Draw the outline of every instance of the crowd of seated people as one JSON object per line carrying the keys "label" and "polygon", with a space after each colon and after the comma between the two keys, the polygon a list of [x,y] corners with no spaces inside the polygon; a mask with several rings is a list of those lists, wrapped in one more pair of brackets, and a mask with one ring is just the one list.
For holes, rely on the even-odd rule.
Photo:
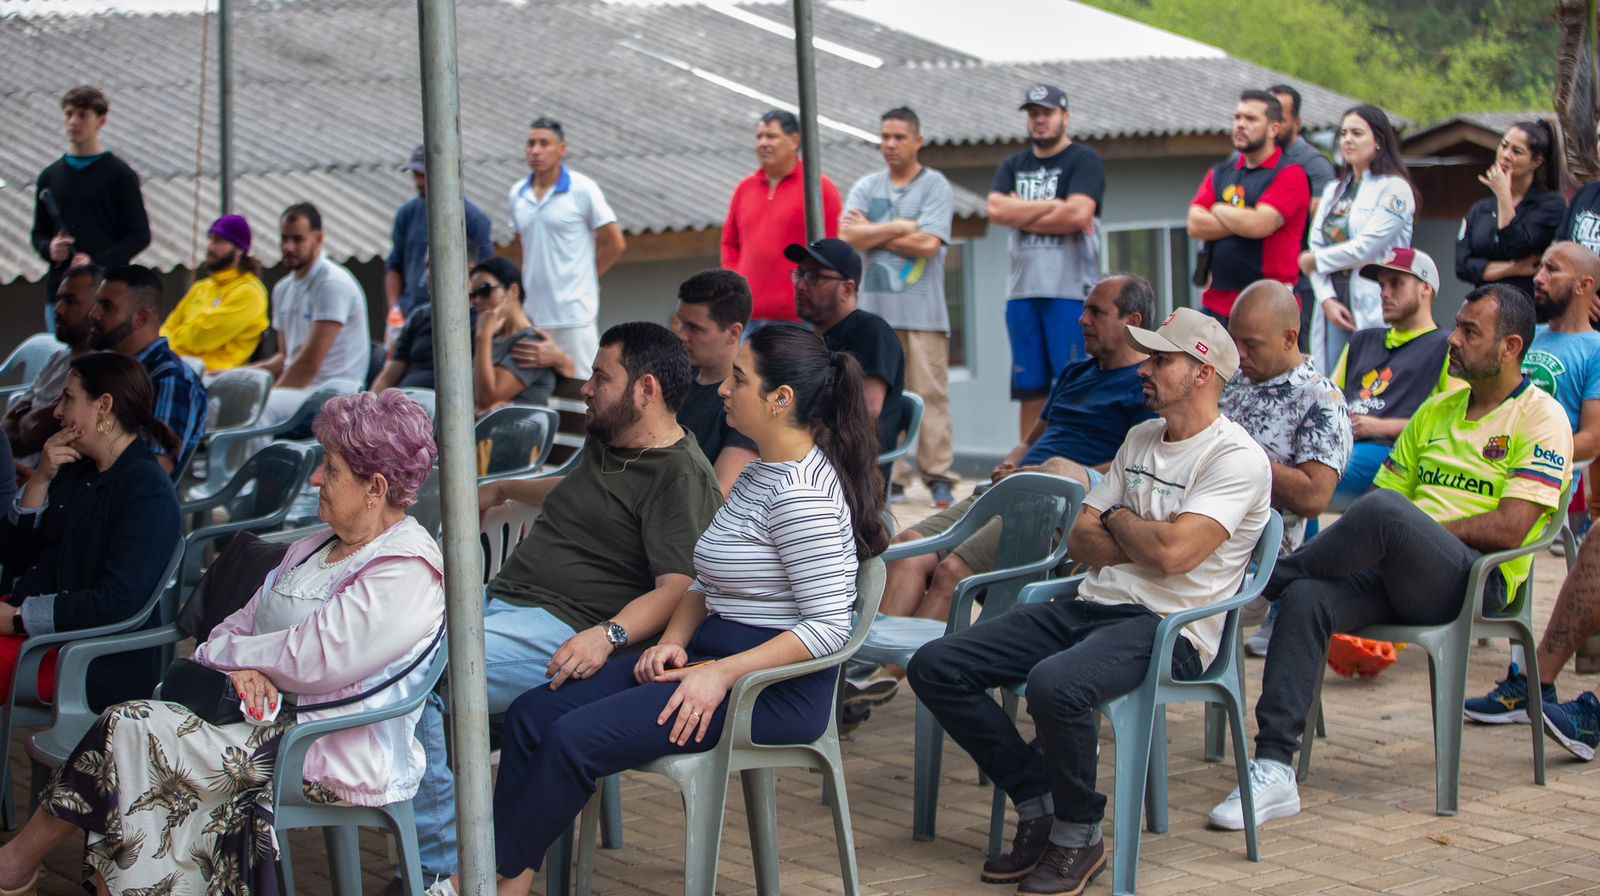
{"label": "crowd of seated people", "polygon": [[[1476,283],[1448,331],[1434,320],[1440,271],[1419,249],[1352,247],[1385,213],[1416,198],[1387,172],[1394,135],[1361,106],[1345,116],[1341,134],[1359,158],[1322,191],[1307,259],[1319,302],[1317,352],[1303,352],[1305,319],[1292,282],[1270,277],[1236,283],[1225,314],[1181,307],[1158,323],[1156,290],[1134,273],[1092,279],[1075,322],[1086,358],[1065,362],[1025,437],[992,469],[991,482],[1025,470],[1077,482],[1086,500],[1062,540],[1083,577],[1076,599],[1021,606],[921,646],[907,667],[832,667],[772,686],[757,698],[750,731],[758,743],[810,742],[838,710],[845,731],[906,684],[1009,801],[1017,821],[1010,849],[981,863],[978,878],[1029,894],[1080,894],[1106,867],[1096,707],[1139,686],[1163,618],[1233,595],[1275,510],[1286,523],[1249,652],[1265,657],[1250,778],[1256,824],[1297,815],[1301,801],[1292,766],[1333,637],[1379,623],[1438,624],[1458,614],[1469,570],[1483,554],[1529,545],[1549,532],[1578,464],[1600,454],[1600,337],[1589,317],[1600,297],[1600,255],[1551,234],[1553,143],[1537,123],[1513,126],[1458,246],[1457,272]],[[149,699],[162,674],[155,649],[96,660],[86,673],[90,704],[103,714],[43,790],[38,810],[0,851],[0,896],[32,891],[45,855],[83,830],[88,884],[109,892],[170,892],[176,880],[205,880],[216,891],[277,892],[267,793],[280,738],[300,718],[333,718],[414,696],[416,712],[321,740],[306,757],[306,798],[332,805],[376,806],[412,799],[423,882],[431,896],[454,896],[459,873],[455,785],[445,733],[449,702],[419,667],[444,631],[443,559],[437,541],[407,513],[438,460],[429,411],[399,390],[435,385],[431,304],[413,305],[377,371],[364,294],[352,274],[324,254],[321,212],[301,201],[278,219],[285,276],[266,291],[244,217],[225,215],[210,226],[206,273],[163,320],[161,276],[145,266],[70,257],[53,274],[52,330],[63,346],[7,410],[0,453],[0,560],[10,584],[0,608],[0,693],[8,693],[26,638],[124,621],[148,600],[183,536],[175,482],[207,432],[208,381],[251,364],[274,380],[259,422],[287,420],[318,386],[350,382],[352,394],[326,401],[310,427],[323,452],[313,477],[322,529],[293,543],[246,604],[200,640],[194,661],[229,678],[246,719],[216,724],[181,704]],[[549,402],[561,379],[582,380],[584,443],[560,474],[488,482],[476,496],[483,511],[513,501],[540,511],[483,591],[488,711],[504,718],[494,803],[497,891],[520,896],[604,777],[661,757],[709,750],[727,725],[728,692],[744,674],[836,654],[851,636],[860,568],[891,545],[879,453],[899,438],[907,356],[893,326],[858,305],[864,263],[851,244],[832,238],[786,245],[796,323],[753,318],[751,283],[734,270],[703,270],[678,286],[672,328],[644,320],[610,326],[592,346],[569,326],[537,327],[524,269],[490,253],[462,273],[471,308],[473,410]],[[1538,648],[1539,696],[1550,735],[1585,761],[1600,747],[1600,690],[1562,703],[1555,689],[1563,665],[1600,627],[1600,548],[1583,539]],[[891,636],[897,619],[946,620],[959,582],[995,567],[1000,519],[952,551],[890,563],[877,626]],[[1514,654],[1505,678],[1461,710],[1477,723],[1528,722],[1532,687]],[[1225,649],[1220,616],[1184,628],[1171,661],[1176,678],[1197,676]],[[901,544],[945,532],[973,509],[975,494],[891,536]],[[1493,575],[1485,611],[1498,611],[1532,573],[1524,556]],[[1031,743],[990,692],[1026,681]],[[1246,826],[1238,789],[1208,814],[1217,829]],[[56,691],[54,653],[39,666],[38,694]],[[353,701],[298,716],[287,702]],[[1263,144],[1239,157],[1237,171],[1255,171]],[[1515,245],[1487,244],[1492,219]],[[557,158],[547,189],[570,177]],[[418,886],[394,876],[386,893]]]}

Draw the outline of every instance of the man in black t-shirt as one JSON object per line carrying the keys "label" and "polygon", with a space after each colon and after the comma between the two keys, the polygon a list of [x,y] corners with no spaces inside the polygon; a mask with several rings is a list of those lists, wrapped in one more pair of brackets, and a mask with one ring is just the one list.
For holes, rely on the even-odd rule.
{"label": "man in black t-shirt", "polygon": [[62,277],[68,269],[92,262],[106,268],[125,265],[149,245],[151,237],[137,174],[123,160],[104,149],[98,136],[106,121],[109,106],[105,95],[96,87],[80,86],[68,91],[61,103],[69,146],[68,152],[43,170],[37,180],[34,219],[31,235],[33,247],[50,266],[45,285],[47,331],[53,328],[53,306]]}
{"label": "man in black t-shirt", "polygon": [[687,396],[677,411],[677,422],[694,435],[706,457],[712,464],[724,498],[746,464],[757,457],[756,443],[728,425],[719,387],[729,376],[752,311],[752,297],[747,280],[735,271],[712,268],[694,275],[679,286],[677,313],[679,339],[686,348],[694,371]]}
{"label": "man in black t-shirt", "polygon": [[785,257],[798,265],[794,277],[797,315],[823,336],[830,351],[848,351],[856,357],[866,376],[866,401],[869,413],[876,419],[880,454],[897,445],[903,413],[901,397],[904,387],[904,354],[895,331],[883,318],[857,308],[857,294],[862,268],[860,257],[847,242],[829,237],[808,245],[792,244],[785,249]]}
{"label": "man in black t-shirt", "polygon": [[1055,85],[1035,84],[1025,92],[1019,110],[1026,112],[1031,147],[1003,160],[997,171],[987,201],[989,222],[1011,228],[1009,243],[1011,263],[1006,306],[1006,321],[1012,354],[1011,398],[1021,402],[1020,435],[1027,436],[1042,411],[1051,386],[1068,364],[1087,357],[1080,324],[1085,298],[1101,278],[1100,243],[1097,227],[1106,184],[1102,160],[1094,151],[1068,137],[1067,94]]}

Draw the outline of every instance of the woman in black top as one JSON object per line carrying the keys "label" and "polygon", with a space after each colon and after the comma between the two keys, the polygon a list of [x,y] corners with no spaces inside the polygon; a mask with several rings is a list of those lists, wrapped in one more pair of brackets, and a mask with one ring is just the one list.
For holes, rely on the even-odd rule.
{"label": "woman in black top", "polygon": [[[93,627],[128,619],[150,599],[181,536],[179,507],[170,478],[156,460],[150,442],[173,453],[179,437],[153,415],[154,391],[143,364],[113,352],[94,352],[72,360],[66,386],[54,413],[62,429],[46,441],[36,469],[0,523],[0,564],[19,575],[0,608],[0,691],[9,698],[17,654],[26,636]],[[88,697],[97,709],[131,698],[148,697],[159,677],[159,651],[144,651],[96,660],[88,673]],[[54,655],[41,666],[40,694],[53,694]]]}
{"label": "woman in black top", "polygon": [[1532,279],[1544,250],[1549,246],[1566,215],[1566,204],[1561,194],[1563,150],[1555,127],[1545,119],[1516,123],[1503,135],[1494,165],[1478,178],[1493,194],[1473,205],[1463,222],[1456,244],[1456,276],[1475,287],[1488,282],[1502,282],[1519,287],[1531,297],[1533,293]]}

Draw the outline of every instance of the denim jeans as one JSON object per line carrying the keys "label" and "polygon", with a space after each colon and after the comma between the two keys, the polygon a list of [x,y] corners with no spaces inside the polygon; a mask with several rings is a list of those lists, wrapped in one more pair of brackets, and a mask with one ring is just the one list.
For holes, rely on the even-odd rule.
{"label": "denim jeans", "polygon": [[[488,683],[488,709],[491,714],[504,713],[518,696],[549,681],[546,671],[553,654],[576,633],[573,628],[544,609],[526,607],[490,598],[485,609],[485,666]],[[421,863],[427,879],[454,874],[458,858],[453,774],[448,764],[442,700],[434,693],[425,704],[415,733],[426,753],[426,769],[413,803],[418,831]]]}

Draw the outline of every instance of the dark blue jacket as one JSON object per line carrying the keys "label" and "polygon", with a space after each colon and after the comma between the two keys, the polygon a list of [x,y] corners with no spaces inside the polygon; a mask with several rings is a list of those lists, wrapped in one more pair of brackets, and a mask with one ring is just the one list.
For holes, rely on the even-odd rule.
{"label": "dark blue jacket", "polygon": [[[152,595],[181,537],[180,515],[172,481],[145,443],[135,441],[104,474],[97,471],[92,461],[84,460],[62,467],[49,487],[47,504],[41,514],[7,514],[0,522],[0,564],[18,574],[8,601],[16,606],[33,597],[52,596],[54,630],[71,631],[125,620],[137,612]],[[152,650],[97,659],[88,672],[88,697],[97,710],[123,700],[149,697],[160,676],[159,651]]]}

